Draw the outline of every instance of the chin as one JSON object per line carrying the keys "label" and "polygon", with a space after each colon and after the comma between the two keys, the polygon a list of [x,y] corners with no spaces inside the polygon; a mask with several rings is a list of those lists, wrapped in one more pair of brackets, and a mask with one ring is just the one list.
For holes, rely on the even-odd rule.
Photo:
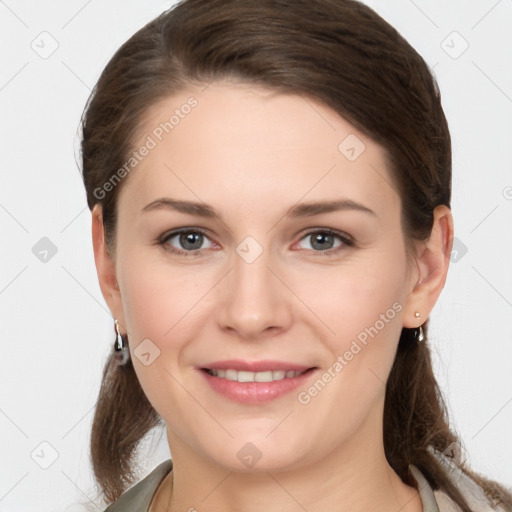
{"label": "chin", "polygon": [[246,435],[237,439],[230,439],[229,442],[219,443],[216,447],[210,446],[204,447],[212,461],[230,471],[241,473],[280,472],[293,469],[304,463],[305,455],[289,443],[275,442],[265,439],[265,435],[259,436],[252,436]]}

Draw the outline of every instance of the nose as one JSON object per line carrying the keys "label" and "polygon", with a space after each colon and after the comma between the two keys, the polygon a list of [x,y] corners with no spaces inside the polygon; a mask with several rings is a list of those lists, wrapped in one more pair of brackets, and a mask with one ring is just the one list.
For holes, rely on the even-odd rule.
{"label": "nose", "polygon": [[255,261],[249,262],[237,254],[234,254],[234,266],[221,283],[222,291],[222,299],[217,310],[217,320],[221,329],[230,331],[240,339],[253,340],[270,335],[275,335],[288,329],[292,321],[292,294],[285,286],[279,272],[274,269],[267,252],[265,250]]}

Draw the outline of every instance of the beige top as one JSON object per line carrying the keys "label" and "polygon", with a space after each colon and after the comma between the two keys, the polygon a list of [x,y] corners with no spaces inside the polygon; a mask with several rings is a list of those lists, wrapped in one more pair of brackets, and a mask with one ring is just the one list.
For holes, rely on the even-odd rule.
{"label": "beige top", "polygon": [[[172,469],[172,460],[169,459],[159,465],[143,479],[128,490],[103,512],[147,512],[160,484]],[[411,473],[416,481],[422,504],[423,512],[463,512],[443,491],[434,491],[424,476],[416,466],[410,465]],[[487,504],[483,492],[478,485],[460,472],[459,473],[457,483],[460,489],[475,512],[489,512],[504,511],[504,507],[493,509]]]}

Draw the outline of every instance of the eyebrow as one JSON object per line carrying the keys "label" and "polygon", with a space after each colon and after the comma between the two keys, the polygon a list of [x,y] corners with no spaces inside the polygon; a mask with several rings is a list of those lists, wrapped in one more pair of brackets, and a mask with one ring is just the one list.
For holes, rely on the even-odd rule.
{"label": "eyebrow", "polygon": [[[287,212],[285,216],[294,218],[311,216],[338,211],[357,211],[377,216],[375,212],[369,208],[352,200],[342,199],[338,200],[323,202],[310,202],[293,205]],[[205,218],[209,218],[222,220],[222,216],[211,206],[201,202],[187,201],[168,198],[160,198],[146,205],[141,211],[142,213],[161,209],[172,210],[187,214],[200,216]]]}

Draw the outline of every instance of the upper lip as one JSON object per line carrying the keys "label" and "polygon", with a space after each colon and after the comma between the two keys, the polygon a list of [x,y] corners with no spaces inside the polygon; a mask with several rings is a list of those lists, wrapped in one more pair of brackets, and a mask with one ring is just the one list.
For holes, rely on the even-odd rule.
{"label": "upper lip", "polygon": [[281,361],[264,360],[260,361],[232,360],[227,360],[223,361],[218,361],[206,364],[200,368],[205,369],[211,369],[215,370],[224,369],[233,369],[239,371],[262,372],[272,370],[286,370],[303,371],[312,368],[312,366],[301,365],[289,362]]}

